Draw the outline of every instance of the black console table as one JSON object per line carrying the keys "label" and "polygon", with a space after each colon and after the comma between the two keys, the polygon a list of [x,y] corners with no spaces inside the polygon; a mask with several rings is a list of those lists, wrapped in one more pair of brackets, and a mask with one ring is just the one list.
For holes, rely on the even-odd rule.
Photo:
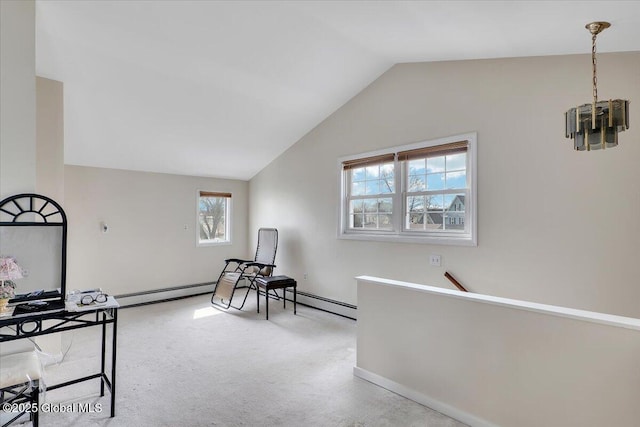
{"label": "black console table", "polygon": [[[12,196],[0,201],[0,252],[16,257],[22,267],[30,271],[30,275],[24,274],[18,288],[27,294],[21,296],[21,301],[36,299],[46,302],[51,311],[31,312],[20,311],[21,305],[16,306],[12,316],[0,317],[0,343],[45,335],[82,328],[101,327],[102,335],[102,350],[100,372],[47,387],[48,391],[95,379],[100,379],[100,395],[104,396],[105,385],[110,392],[111,398],[111,417],[115,416],[117,324],[117,303],[114,299],[104,305],[84,306],[76,311],[65,311],[69,307],[65,305],[66,288],[67,236],[67,215],[56,201],[42,195],[27,193]],[[111,360],[111,373],[107,375],[107,327],[110,323],[112,327]]]}
{"label": "black console table", "polygon": [[[117,308],[97,308],[79,312],[70,312],[64,311],[55,313],[37,314],[26,316],[0,318],[0,343],[15,340],[26,339],[49,334],[83,328],[94,327],[101,327],[102,337],[102,348],[100,372],[55,385],[48,385],[46,390],[53,390],[93,379],[100,379],[100,396],[104,396],[105,385],[109,391],[111,399],[111,417],[115,417],[116,377],[117,320]],[[106,364],[107,344],[107,327],[110,323],[112,327],[111,354],[111,366],[110,375],[107,374]]]}

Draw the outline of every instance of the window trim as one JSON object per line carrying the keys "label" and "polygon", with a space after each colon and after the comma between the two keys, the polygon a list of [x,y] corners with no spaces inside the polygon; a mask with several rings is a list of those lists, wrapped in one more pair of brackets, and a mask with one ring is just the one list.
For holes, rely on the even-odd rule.
{"label": "window trim", "polygon": [[[195,223],[195,227],[196,247],[204,247],[219,246],[232,245],[232,207],[233,193],[229,191],[215,191],[199,190],[196,190],[196,200],[195,204],[196,208]],[[199,220],[200,208],[200,198],[204,196],[215,197],[227,197],[225,217],[225,234],[228,238],[224,241],[202,240],[200,238],[200,224]]]}
{"label": "window trim", "polygon": [[[394,186],[393,193],[378,193],[369,195],[363,194],[355,196],[351,196],[347,201],[343,199],[343,203],[348,204],[349,201],[355,200],[361,200],[385,198],[392,198],[392,208],[396,206],[397,201],[395,197],[398,191],[398,180],[395,173],[395,170],[397,166],[396,156],[392,154],[388,156],[378,156],[381,160],[385,160],[387,161],[372,163],[367,160],[371,159],[366,157],[364,162],[355,162],[356,166],[354,168],[350,163],[345,167],[343,162],[343,171],[363,167],[374,165],[379,165],[383,163],[390,163],[392,160],[394,164]],[[393,230],[381,229],[364,229],[360,230],[353,228],[349,228],[350,232],[361,233],[379,232],[386,233],[393,232]],[[349,177],[345,176],[345,187],[344,185],[345,193],[344,198],[348,197],[347,193],[352,183]],[[350,224],[350,220],[347,206],[345,206],[345,225]],[[392,228],[396,230],[395,216],[392,214]],[[363,213],[366,217],[366,213],[363,210]]]}
{"label": "window trim", "polygon": [[[338,193],[340,198],[337,208],[337,235],[338,239],[373,241],[470,246],[477,246],[477,132],[461,134],[429,140],[341,157],[337,160],[338,176]],[[464,224],[469,226],[468,232],[462,233],[458,231],[450,233],[443,231],[437,233],[413,232],[404,229],[406,209],[402,185],[406,178],[405,163],[395,156],[394,167],[395,192],[392,196],[394,213],[392,218],[393,230],[354,230],[348,228],[347,184],[349,180],[343,166],[345,162],[349,163],[359,159],[364,159],[396,153],[458,142],[468,140],[467,157],[467,180],[471,180],[468,190],[468,204],[465,200],[465,213]]]}

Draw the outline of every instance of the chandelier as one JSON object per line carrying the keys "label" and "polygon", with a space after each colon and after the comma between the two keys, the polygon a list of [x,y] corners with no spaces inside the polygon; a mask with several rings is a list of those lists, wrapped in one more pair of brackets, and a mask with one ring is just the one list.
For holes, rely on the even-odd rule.
{"label": "chandelier", "polygon": [[611,25],[607,22],[591,22],[584,27],[592,33],[592,40],[593,102],[569,109],[565,114],[566,129],[565,134],[567,138],[574,139],[574,149],[580,151],[586,151],[618,146],[618,133],[629,128],[629,101],[619,99],[604,101],[598,101],[597,89],[596,58],[596,36]]}

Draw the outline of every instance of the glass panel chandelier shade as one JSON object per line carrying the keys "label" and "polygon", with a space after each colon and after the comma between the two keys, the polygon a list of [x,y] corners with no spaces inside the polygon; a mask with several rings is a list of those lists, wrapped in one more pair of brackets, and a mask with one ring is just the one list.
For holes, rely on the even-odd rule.
{"label": "glass panel chandelier shade", "polygon": [[594,104],[585,104],[569,110],[565,113],[566,131],[566,137],[574,139],[574,149],[579,151],[590,150],[595,150],[618,146],[618,133],[623,131],[629,128],[629,111],[628,107],[629,101],[618,99],[613,100],[596,102],[594,115]]}
{"label": "glass panel chandelier shade", "polygon": [[589,151],[618,146],[618,133],[629,128],[629,101],[620,99],[604,101],[598,101],[597,84],[596,38],[599,33],[611,25],[606,22],[593,22],[584,26],[592,33],[592,70],[593,102],[569,109],[565,114],[565,136],[574,140],[574,149],[578,151]]}

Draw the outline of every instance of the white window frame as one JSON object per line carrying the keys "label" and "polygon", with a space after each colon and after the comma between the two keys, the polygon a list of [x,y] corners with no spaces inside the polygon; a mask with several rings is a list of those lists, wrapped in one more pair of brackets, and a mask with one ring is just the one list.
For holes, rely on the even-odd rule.
{"label": "white window frame", "polygon": [[[195,222],[195,227],[196,247],[205,247],[216,246],[231,245],[232,243],[231,225],[232,221],[232,202],[233,198],[231,192],[227,192],[206,190],[196,190],[196,201],[195,205],[196,209]],[[200,211],[200,199],[202,193],[210,193],[229,194],[229,197],[226,197],[225,216],[225,240],[214,240],[216,239],[204,240],[200,240],[200,223],[199,219]]]}
{"label": "white window frame", "polygon": [[[395,196],[398,189],[397,183],[398,179],[395,172],[396,167],[396,163],[394,160],[394,193],[378,193],[370,195],[364,194],[347,198],[346,193],[344,202],[347,206],[344,208],[348,210],[348,205],[351,200],[362,200],[386,198],[392,198],[392,213],[396,203]],[[357,232],[376,232],[387,233],[390,231],[386,229],[365,229],[359,230],[352,228],[348,225],[346,226],[351,230]],[[345,174],[345,181],[346,179],[345,191],[351,187],[351,174]],[[392,215],[392,229],[396,229],[395,218]],[[347,225],[351,223],[348,212],[346,217]],[[363,215],[367,215],[363,210]],[[379,221],[379,211],[377,214]],[[384,163],[390,163],[389,161]]]}
{"label": "white window frame", "polygon": [[[477,246],[477,133],[473,132],[398,146],[339,158],[337,163],[338,171],[338,180],[340,200],[338,204],[338,238],[342,239],[450,245]],[[405,188],[407,176],[405,169],[405,161],[400,161],[395,155],[394,172],[395,193],[388,195],[393,198],[392,217],[392,230],[376,229],[355,229],[349,228],[349,213],[348,194],[350,182],[350,172],[343,170],[343,162],[411,150],[453,143],[460,141],[468,141],[466,172],[467,188],[465,192],[465,201],[464,232],[457,231],[448,233],[444,231],[431,232],[425,231],[415,231],[404,228],[404,224],[406,212],[406,193]]]}

